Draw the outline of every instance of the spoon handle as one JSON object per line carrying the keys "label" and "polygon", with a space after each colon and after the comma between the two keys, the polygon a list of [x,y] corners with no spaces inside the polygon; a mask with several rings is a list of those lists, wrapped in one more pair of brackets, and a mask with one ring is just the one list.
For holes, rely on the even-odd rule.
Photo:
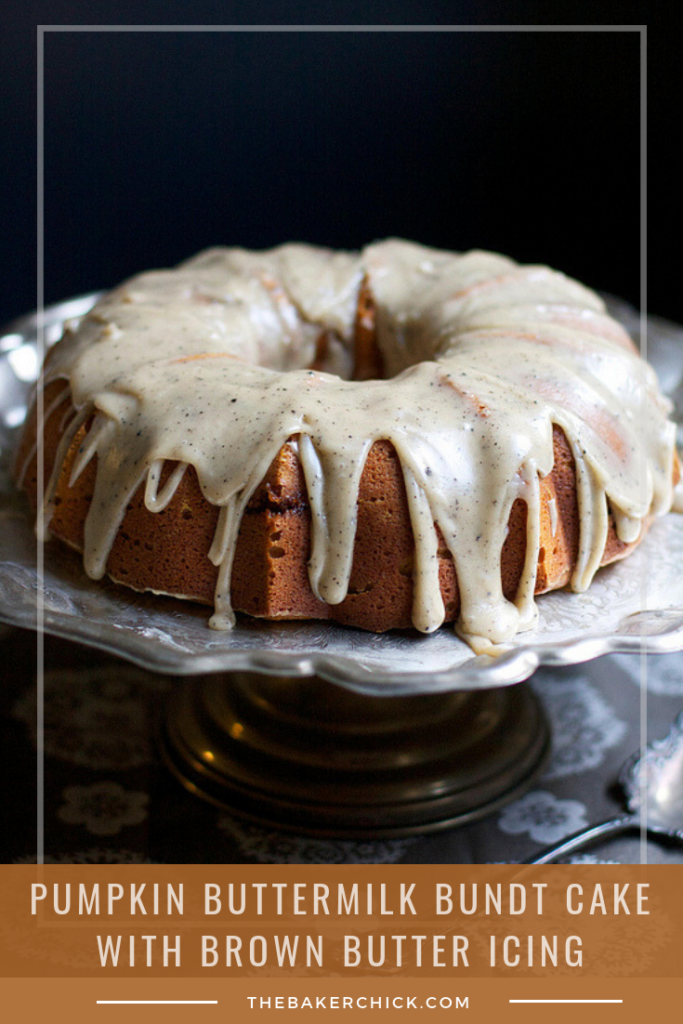
{"label": "spoon handle", "polygon": [[628,815],[600,823],[581,830],[566,838],[559,843],[548,847],[539,854],[522,862],[528,864],[543,864],[550,863],[571,853],[584,848],[597,841],[627,832],[635,828],[640,829],[640,819],[635,815]]}

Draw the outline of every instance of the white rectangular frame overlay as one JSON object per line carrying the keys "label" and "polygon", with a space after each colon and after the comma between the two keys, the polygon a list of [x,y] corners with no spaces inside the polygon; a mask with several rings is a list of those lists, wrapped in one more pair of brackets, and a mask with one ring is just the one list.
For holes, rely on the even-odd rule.
{"label": "white rectangular frame overlay", "polygon": [[[514,33],[614,33],[638,33],[640,37],[640,315],[639,347],[642,358],[647,357],[647,25],[37,25],[37,201],[36,296],[38,351],[41,373],[45,352],[44,309],[44,219],[45,207],[44,184],[44,97],[45,89],[44,56],[45,37],[48,33],[83,32],[230,33]],[[44,809],[44,686],[45,678],[44,649],[45,606],[44,601],[44,546],[37,540],[37,568],[36,625],[37,641],[36,664],[37,707],[36,734],[36,810],[37,822],[36,855],[38,865],[45,862]],[[643,636],[640,651],[640,749],[642,757],[647,745],[647,653]],[[38,507],[42,505],[44,490],[44,447],[42,433],[39,433],[37,453]],[[647,836],[645,828],[640,829],[640,863],[647,864]],[[647,608],[647,572],[644,566],[641,578],[641,608]],[[640,796],[643,822],[647,819],[647,790],[643,778]],[[42,421],[44,406],[42,387],[37,387],[37,420]],[[643,425],[646,413],[644,403],[642,409]],[[641,479],[646,487],[644,466]]]}

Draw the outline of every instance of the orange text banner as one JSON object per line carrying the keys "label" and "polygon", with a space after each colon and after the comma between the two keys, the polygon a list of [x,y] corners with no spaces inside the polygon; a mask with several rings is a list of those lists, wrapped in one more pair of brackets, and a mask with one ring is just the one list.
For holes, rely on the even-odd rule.
{"label": "orange text banner", "polygon": [[206,985],[220,979],[342,981],[373,978],[390,989],[406,979],[436,979],[457,993],[462,983],[486,977],[564,986],[594,978],[680,978],[683,971],[683,872],[675,866],[570,866],[523,869],[518,866],[420,865],[367,866],[189,865],[10,865],[0,867],[0,973],[6,978],[90,978],[107,985],[117,980],[198,978]]}

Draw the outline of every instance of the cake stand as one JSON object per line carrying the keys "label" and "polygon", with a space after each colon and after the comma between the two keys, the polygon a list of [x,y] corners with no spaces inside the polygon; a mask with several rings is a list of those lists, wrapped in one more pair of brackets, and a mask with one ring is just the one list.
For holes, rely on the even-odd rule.
{"label": "cake stand", "polygon": [[[29,389],[38,372],[36,316],[25,317],[6,327],[0,341],[0,620],[35,629],[38,603],[45,631],[115,654],[150,670],[178,677],[158,731],[166,764],[187,789],[214,803],[258,821],[315,835],[388,838],[433,831],[476,820],[521,794],[541,769],[551,740],[546,717],[527,680],[540,664],[571,665],[614,651],[639,650],[654,652],[683,649],[683,517],[670,516],[657,522],[639,549],[626,561],[601,571],[588,594],[549,594],[540,601],[540,625],[534,633],[520,635],[499,657],[474,656],[447,626],[427,638],[408,631],[379,636],[344,627],[317,623],[270,623],[245,619],[229,634],[208,631],[206,609],[170,599],[135,593],[85,577],[79,557],[59,544],[45,545],[43,578],[38,577],[36,542],[27,505],[10,481],[11,452],[25,415]],[[653,318],[648,321],[650,354],[665,389],[677,400],[683,399],[683,330]],[[59,338],[64,321],[84,315],[98,296],[89,295],[46,309],[43,324],[47,344]],[[628,327],[638,322],[629,306],[613,302],[613,311]]]}

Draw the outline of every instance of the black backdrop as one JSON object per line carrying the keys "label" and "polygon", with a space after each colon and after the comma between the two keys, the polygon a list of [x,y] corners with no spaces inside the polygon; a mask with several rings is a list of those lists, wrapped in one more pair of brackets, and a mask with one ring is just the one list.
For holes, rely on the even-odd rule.
{"label": "black backdrop", "polygon": [[[397,235],[452,249],[479,247],[501,251],[522,261],[548,262],[593,286],[638,302],[640,275],[640,40],[636,32],[432,33],[48,33],[45,42],[45,297],[47,302],[106,286],[146,267],[169,265],[210,244],[262,247],[293,239],[354,249],[378,237]],[[49,11],[6,11],[11,72],[3,85],[3,136],[8,141],[1,201],[5,238],[1,308],[2,320],[35,307],[35,21],[59,23],[221,23],[252,20],[242,11],[239,18],[225,5],[175,2],[111,5],[94,0],[77,14],[58,2]],[[650,59],[658,100],[650,123],[659,157],[664,125],[675,134],[678,89],[665,89],[665,64]],[[651,259],[649,308],[683,320],[677,276]],[[678,193],[662,206],[660,177],[651,214],[661,226],[677,231]],[[430,22],[473,22],[487,5],[464,4],[457,19],[454,5],[441,4]],[[422,21],[413,4],[394,3],[378,21]],[[290,4],[284,21],[311,20]],[[344,19],[316,16],[316,21],[358,20],[357,10]],[[656,47],[650,54],[666,54],[662,30]]]}

